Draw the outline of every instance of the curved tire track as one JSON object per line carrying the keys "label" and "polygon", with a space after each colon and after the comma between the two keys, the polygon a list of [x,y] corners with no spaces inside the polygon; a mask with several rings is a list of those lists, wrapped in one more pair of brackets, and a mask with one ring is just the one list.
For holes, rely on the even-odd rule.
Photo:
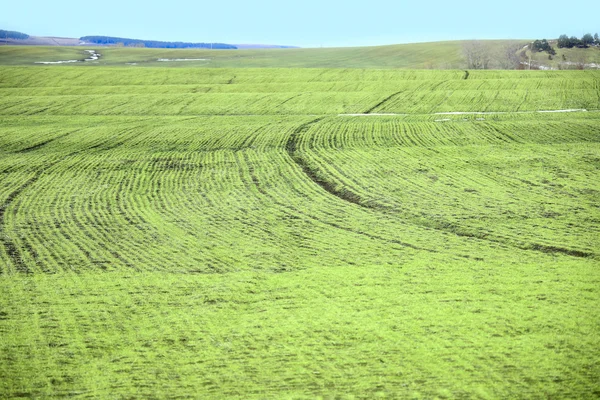
{"label": "curved tire track", "polygon": [[[290,136],[286,144],[286,150],[291,158],[302,170],[309,179],[322,188],[331,194],[346,202],[354,204],[364,208],[378,211],[385,214],[389,214],[393,213],[393,208],[367,202],[358,194],[348,189],[338,190],[333,183],[322,179],[317,172],[312,169],[304,158],[297,152],[299,136],[305,132],[313,125],[321,121],[324,117],[320,117],[299,126]],[[524,244],[511,243],[488,237],[487,235],[463,231],[459,227],[437,223],[425,224],[409,220],[409,222],[429,228],[454,234],[458,236],[477,239],[493,243],[501,244],[528,251],[536,251],[548,254],[561,254],[574,257],[585,258],[595,258],[597,254],[555,246],[550,246],[537,243],[522,243]],[[424,250],[432,252],[438,252],[432,249],[426,249],[417,247],[413,245],[377,236],[366,235],[376,239],[385,240],[398,244],[420,250]],[[335,227],[348,230],[340,226]]]}
{"label": "curved tire track", "polygon": [[[326,117],[320,117],[301,125],[290,135],[286,144],[286,150],[291,158],[302,170],[309,179],[329,193],[339,198],[344,201],[357,205],[363,208],[373,208],[362,203],[362,199],[355,193],[348,191],[339,191],[329,182],[323,180],[312,170],[308,164],[299,154],[297,150],[298,146],[298,137],[309,129],[309,128]],[[434,253],[439,253],[438,250],[421,247],[395,239],[388,238],[378,235],[371,234],[363,231],[357,231],[339,224],[327,221],[319,220],[320,222],[339,229],[356,234],[362,235],[370,238],[418,250]],[[253,180],[255,183],[259,180],[253,175]],[[304,214],[313,220],[318,218]]]}
{"label": "curved tire track", "polygon": [[19,187],[12,192],[11,192],[2,206],[0,206],[0,232],[1,234],[0,239],[4,247],[14,266],[18,272],[29,273],[33,272],[27,267],[23,261],[21,252],[15,243],[7,233],[6,224],[6,211],[19,195],[38,180],[41,175],[41,171],[37,171],[34,176],[29,179]]}

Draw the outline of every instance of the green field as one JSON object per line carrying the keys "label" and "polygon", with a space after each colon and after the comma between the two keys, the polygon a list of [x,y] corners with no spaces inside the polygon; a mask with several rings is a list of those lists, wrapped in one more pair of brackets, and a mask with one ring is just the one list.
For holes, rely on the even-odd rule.
{"label": "green field", "polygon": [[[83,60],[89,56],[84,49],[96,49],[101,55],[99,60],[86,62],[77,66],[114,66],[135,69],[142,67],[159,67],[182,68],[196,67],[211,68],[327,68],[428,69],[461,69],[466,68],[465,49],[471,46],[472,41],[448,41],[380,46],[337,48],[309,48],[234,50],[176,49],[164,49],[90,46],[86,47],[37,46],[0,46],[0,65],[32,65],[37,62],[73,60]],[[582,64],[584,69],[597,69],[600,64],[600,48],[593,47],[586,49],[556,49],[557,53],[550,61],[546,52],[533,54],[531,59],[534,64],[553,69],[578,69],[577,64]],[[514,69],[515,65],[507,65],[507,46],[515,54],[520,54],[529,40],[488,40],[479,42],[490,59],[489,69]],[[524,62],[528,61],[530,52],[525,50]]]}
{"label": "green field", "polygon": [[[74,47],[10,46],[0,46],[0,65],[29,65],[41,61],[55,61],[73,59],[84,59],[87,55],[83,50],[88,48],[97,50],[103,55],[97,62],[85,63],[89,66],[98,65],[127,66],[132,67],[153,66],[186,67],[195,66],[217,68],[236,68],[240,67],[261,68],[378,68],[462,68],[464,64],[462,51],[463,43],[459,41],[452,41],[365,47],[341,48],[321,48],[222,50],[190,49],[163,49],[96,47],[92,46],[83,48]],[[508,41],[487,41],[492,53],[501,52],[500,48]],[[158,59],[190,59],[198,61],[187,61],[159,62]]]}
{"label": "green field", "polygon": [[598,398],[600,394],[600,71],[438,71],[381,69],[173,68],[2,66],[0,74],[0,397],[163,398]]}

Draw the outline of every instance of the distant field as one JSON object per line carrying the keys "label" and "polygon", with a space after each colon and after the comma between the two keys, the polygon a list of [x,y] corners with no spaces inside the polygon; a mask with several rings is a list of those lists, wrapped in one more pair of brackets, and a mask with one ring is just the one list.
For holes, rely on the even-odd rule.
{"label": "distant field", "polygon": [[84,60],[87,55],[82,48],[63,46],[0,46],[0,65],[32,65],[37,61],[49,61],[79,59]]}
{"label": "distant field", "polygon": [[[592,398],[600,396],[600,179],[600,71],[477,71],[371,70],[354,68],[366,61],[357,56],[346,69],[174,68],[0,66],[0,397],[238,398]],[[102,62],[120,64],[131,49],[111,49]],[[141,49],[137,61],[159,54]]]}
{"label": "distant field", "polygon": [[[199,50],[195,49],[174,49],[96,48],[104,55],[97,64],[122,66],[135,63],[139,66],[183,67],[198,66],[220,68],[255,67],[267,67],[338,68],[461,68],[463,63],[461,42],[435,42],[429,43],[350,48],[296,49]],[[55,61],[65,59],[59,47],[44,47],[44,54],[40,54],[40,48],[21,46],[0,46],[0,65],[5,64],[16,65],[31,64],[37,61]],[[158,59],[202,59],[199,61],[158,62]],[[78,51],[81,59],[85,58],[82,48],[68,48],[69,51]],[[501,42],[493,42],[497,47]],[[55,56],[50,53],[56,51]]]}
{"label": "distant field", "polygon": [[[137,67],[176,67],[180,68],[195,67],[218,68],[367,68],[390,69],[462,69],[466,67],[463,50],[466,42],[454,41],[351,48],[274,49],[218,50],[121,48],[112,47],[0,46],[0,65],[31,65],[36,62],[70,60],[83,60],[89,56],[84,50],[95,49],[102,54],[101,60],[76,65],[95,66],[101,65]],[[586,69],[597,69],[600,65],[600,47],[587,49],[557,49],[557,55],[550,60],[547,53],[535,53],[531,60],[538,65],[558,69],[577,69],[579,64],[583,64]],[[491,59],[490,69],[504,69],[506,46],[520,48],[529,41],[481,41]]]}

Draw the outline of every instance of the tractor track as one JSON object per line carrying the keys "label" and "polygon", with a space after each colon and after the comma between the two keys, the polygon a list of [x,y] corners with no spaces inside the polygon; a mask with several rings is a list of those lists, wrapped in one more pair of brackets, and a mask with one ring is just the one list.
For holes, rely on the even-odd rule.
{"label": "tractor track", "polygon": [[[287,152],[291,158],[311,181],[332,195],[344,201],[370,210],[374,210],[384,214],[391,215],[396,214],[395,209],[387,206],[368,202],[358,194],[347,188],[341,190],[337,188],[335,184],[322,178],[298,152],[299,136],[307,131],[313,125],[326,118],[320,117],[305,123],[296,128],[289,137],[285,147]],[[475,232],[467,232],[455,226],[439,223],[424,224],[411,218],[402,218],[407,221],[426,228],[453,234],[457,236],[481,240],[492,243],[499,244],[527,251],[534,251],[549,254],[561,254],[573,257],[584,258],[593,258],[598,256],[594,253],[536,243],[512,243]],[[372,238],[386,241],[419,250],[423,250],[431,252],[436,252],[435,250],[422,248],[409,244],[362,232],[360,233]],[[336,228],[352,231],[348,228],[336,225]]]}

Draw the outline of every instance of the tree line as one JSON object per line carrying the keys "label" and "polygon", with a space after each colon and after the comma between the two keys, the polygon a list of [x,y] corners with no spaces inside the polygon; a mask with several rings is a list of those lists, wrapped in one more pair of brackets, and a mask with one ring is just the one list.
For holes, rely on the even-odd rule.
{"label": "tree line", "polygon": [[560,36],[557,41],[557,46],[560,48],[571,48],[575,47],[582,48],[586,48],[593,45],[600,46],[600,38],[597,32],[594,36],[593,34],[587,33],[580,39],[574,36],[569,37],[565,34]]}
{"label": "tree line", "polygon": [[90,43],[105,45],[121,45],[129,47],[165,48],[173,48],[177,49],[186,48],[201,48],[224,49],[237,49],[237,47],[233,45],[220,43],[201,43],[179,42],[170,42],[150,40],[144,40],[124,38],[105,36],[85,36],[80,38],[80,40]]}
{"label": "tree line", "polygon": [[[557,39],[556,44],[558,48],[587,48],[591,46],[600,46],[600,38],[597,33],[594,35],[588,33],[579,38],[573,36],[569,37],[565,34],[562,35]],[[541,40],[536,40],[529,45],[530,50],[533,52],[546,52],[550,55],[556,55],[556,51],[545,38]]]}
{"label": "tree line", "polygon": [[17,39],[21,40],[28,39],[30,36],[24,33],[15,31],[0,30],[0,39]]}

